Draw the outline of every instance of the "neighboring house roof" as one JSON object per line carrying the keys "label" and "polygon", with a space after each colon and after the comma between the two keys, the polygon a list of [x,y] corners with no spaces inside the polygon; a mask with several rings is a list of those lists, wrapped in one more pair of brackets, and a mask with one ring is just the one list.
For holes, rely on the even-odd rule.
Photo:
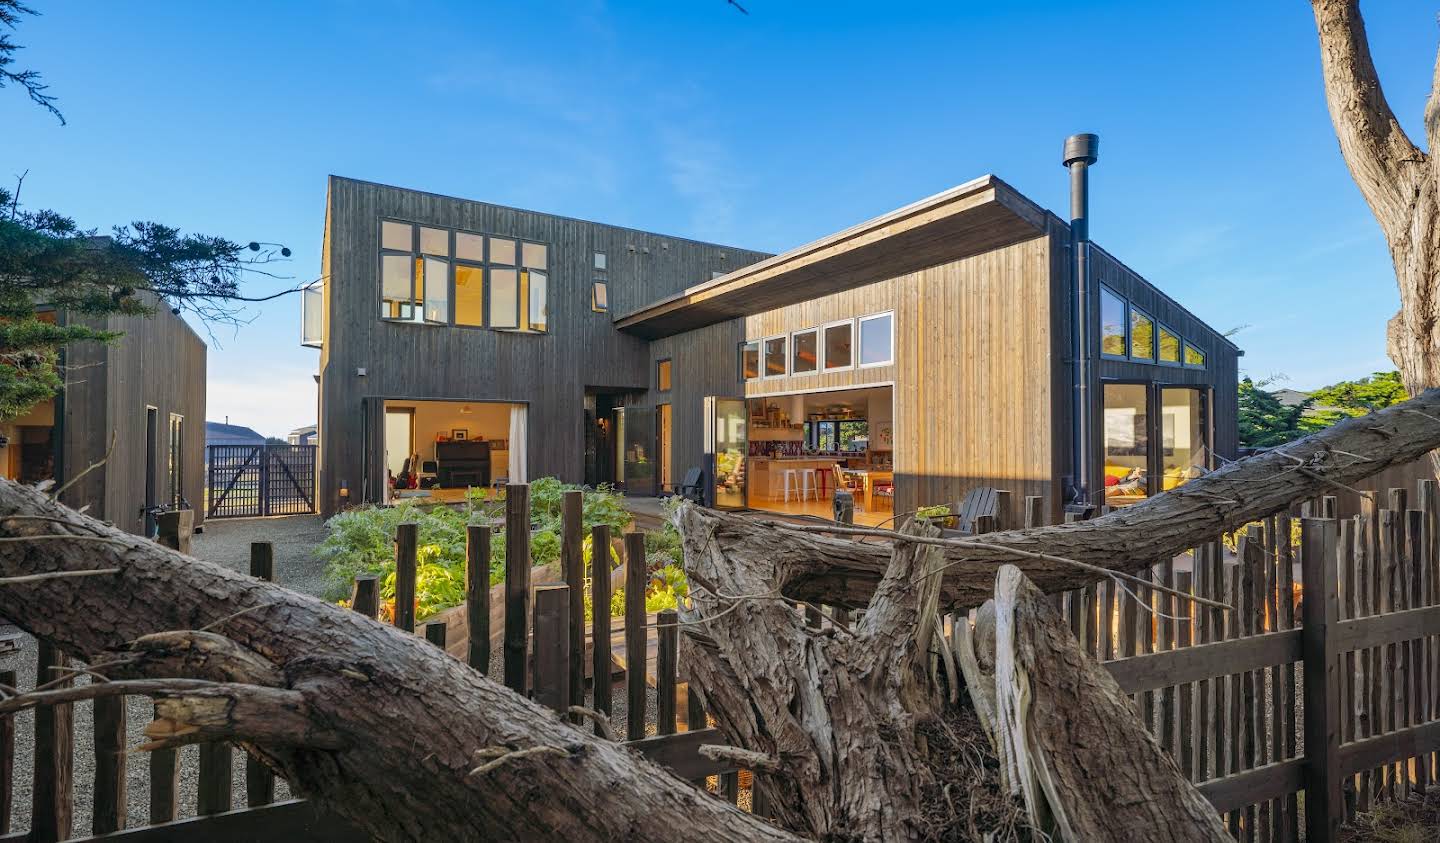
{"label": "neighboring house roof", "polygon": [[317,424],[311,424],[294,429],[287,435],[292,436],[300,436],[314,434],[317,430]]}
{"label": "neighboring house roof", "polygon": [[1287,388],[1273,391],[1271,394],[1283,405],[1289,407],[1293,407],[1298,406],[1310,398],[1310,393]]}
{"label": "neighboring house roof", "polygon": [[252,429],[244,426],[216,422],[206,421],[206,444],[249,443],[261,443],[265,441],[265,437]]}

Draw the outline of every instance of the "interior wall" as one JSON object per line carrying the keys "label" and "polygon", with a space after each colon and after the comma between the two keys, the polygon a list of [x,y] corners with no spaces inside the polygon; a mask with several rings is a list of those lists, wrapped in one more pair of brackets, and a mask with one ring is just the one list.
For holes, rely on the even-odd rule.
{"label": "interior wall", "polygon": [[[385,407],[389,410],[410,408],[414,410],[414,449],[425,459],[433,458],[436,438],[440,435],[450,437],[455,429],[464,429],[468,439],[503,440],[508,442],[511,408],[518,405],[509,403],[440,401],[387,401]],[[508,458],[508,450],[492,448],[492,464],[503,465]],[[387,441],[387,450],[394,449]]]}

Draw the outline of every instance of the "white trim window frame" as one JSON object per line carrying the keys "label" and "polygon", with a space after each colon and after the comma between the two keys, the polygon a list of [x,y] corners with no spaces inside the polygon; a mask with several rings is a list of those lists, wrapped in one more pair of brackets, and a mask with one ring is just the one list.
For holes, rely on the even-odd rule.
{"label": "white trim window frame", "polygon": [[[852,354],[857,369],[875,368],[880,366],[893,365],[894,361],[895,331],[894,311],[886,311],[859,317],[856,321],[852,342]],[[889,329],[887,339],[888,343],[885,360],[866,363],[862,361],[863,349],[862,344],[863,324],[874,321],[887,318],[889,322]]]}
{"label": "white trim window frame", "polygon": [[[821,336],[819,327],[811,327],[792,332],[790,336],[788,354],[791,377],[806,377],[820,373],[821,351]],[[814,338],[815,359],[812,368],[808,370],[796,370],[796,355],[798,347],[796,338],[808,334]]]}
{"label": "white trim window frame", "polygon": [[[766,337],[761,340],[761,357],[760,361],[761,367],[760,372],[762,380],[771,380],[784,378],[789,376],[789,334],[781,334]],[[777,374],[771,374],[769,370],[770,351],[769,346],[772,341],[778,341],[782,342],[781,356],[783,363],[783,371]]]}
{"label": "white trim window frame", "polygon": [[[855,319],[843,319],[821,324],[820,329],[820,372],[825,373],[855,369],[856,349]],[[832,366],[829,359],[827,334],[830,328],[848,326],[850,333],[850,348],[849,361],[844,364]]]}

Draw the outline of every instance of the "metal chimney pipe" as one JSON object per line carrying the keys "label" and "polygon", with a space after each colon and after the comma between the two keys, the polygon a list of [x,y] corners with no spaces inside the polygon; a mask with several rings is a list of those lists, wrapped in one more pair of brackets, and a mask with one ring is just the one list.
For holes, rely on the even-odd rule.
{"label": "metal chimney pipe", "polygon": [[1075,324],[1073,433],[1074,475],[1074,493],[1072,503],[1088,507],[1091,503],[1091,466],[1095,432],[1091,390],[1092,364],[1094,357],[1088,262],[1089,235],[1088,226],[1088,168],[1098,160],[1099,135],[1084,133],[1069,136],[1064,143],[1063,165],[1070,170],[1071,198],[1071,230]]}

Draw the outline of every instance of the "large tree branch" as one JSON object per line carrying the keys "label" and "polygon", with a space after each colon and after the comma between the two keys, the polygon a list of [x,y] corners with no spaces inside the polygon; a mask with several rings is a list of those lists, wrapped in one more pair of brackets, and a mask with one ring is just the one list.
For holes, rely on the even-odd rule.
{"label": "large tree branch", "polygon": [[[953,608],[978,606],[990,597],[997,565],[1012,562],[1046,593],[1072,589],[1100,579],[1105,575],[1065,563],[1062,557],[1106,569],[1135,573],[1302,500],[1330,494],[1394,465],[1412,462],[1440,446],[1440,392],[1439,388],[1374,414],[1347,420],[1285,446],[1223,467],[1147,501],[1086,522],[972,537],[965,548],[946,547],[940,605]],[[733,513],[713,512],[705,528],[720,557],[747,567],[760,558],[778,566],[776,585],[792,599],[856,608],[866,607],[892,558],[889,543],[866,543],[823,537]]]}
{"label": "large tree branch", "polygon": [[1410,141],[1386,100],[1374,65],[1357,0],[1311,0],[1319,37],[1321,61],[1327,104],[1343,156],[1354,179],[1392,244],[1396,232],[1403,230],[1411,215],[1409,211],[1417,179],[1422,178],[1426,155]]}

